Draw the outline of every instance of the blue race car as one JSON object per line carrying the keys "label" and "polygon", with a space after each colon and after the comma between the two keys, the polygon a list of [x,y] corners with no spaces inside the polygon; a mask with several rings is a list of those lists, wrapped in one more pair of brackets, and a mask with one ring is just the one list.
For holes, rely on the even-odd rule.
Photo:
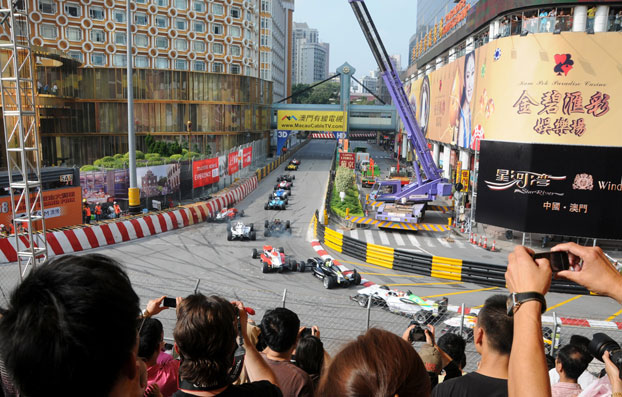
{"label": "blue race car", "polygon": [[270,194],[268,198],[270,200],[274,198],[280,199],[285,201],[285,204],[288,204],[288,200],[290,192],[286,190],[282,189],[279,189]]}
{"label": "blue race car", "polygon": [[271,209],[282,210],[286,209],[287,202],[284,200],[277,198],[272,198],[264,205],[264,209],[267,210]]}

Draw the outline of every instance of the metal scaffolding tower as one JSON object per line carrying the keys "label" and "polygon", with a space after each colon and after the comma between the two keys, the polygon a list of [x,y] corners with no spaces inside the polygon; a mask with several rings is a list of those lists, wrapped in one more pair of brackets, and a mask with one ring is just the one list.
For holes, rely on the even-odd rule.
{"label": "metal scaffolding tower", "polygon": [[30,39],[28,17],[28,1],[20,0],[0,0],[0,27],[10,36],[10,42],[0,42],[0,88],[4,129],[13,229],[21,280],[29,269],[46,260],[48,256],[43,203],[43,191],[40,168],[41,160],[40,142],[38,133],[35,100],[35,92],[34,55],[30,45]]}

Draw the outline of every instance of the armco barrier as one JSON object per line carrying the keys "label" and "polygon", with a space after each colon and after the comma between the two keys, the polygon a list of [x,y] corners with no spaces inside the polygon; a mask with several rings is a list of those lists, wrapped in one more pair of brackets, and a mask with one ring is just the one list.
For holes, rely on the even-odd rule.
{"label": "armco barrier", "polygon": [[[323,225],[321,222],[317,222],[318,214],[316,210],[314,225],[315,237],[322,243],[333,250],[378,266],[438,278],[467,282],[471,282],[486,286],[497,286],[502,287],[506,286],[505,277],[506,265],[480,263],[473,261],[427,255],[364,242],[354,239]],[[589,294],[588,290],[581,286],[570,281],[554,279],[551,285],[550,291],[555,292],[581,294]]]}

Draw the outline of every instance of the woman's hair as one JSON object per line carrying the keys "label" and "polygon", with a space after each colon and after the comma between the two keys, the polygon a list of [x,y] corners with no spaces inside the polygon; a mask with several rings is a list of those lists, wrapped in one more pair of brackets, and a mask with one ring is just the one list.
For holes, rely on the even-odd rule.
{"label": "woman's hair", "polygon": [[463,86],[461,98],[460,103],[460,108],[463,108],[462,107],[466,101],[466,88],[467,80],[466,76],[469,59],[472,58],[475,65],[475,53],[476,52],[472,51],[467,53],[466,53],[464,61],[463,76]]}
{"label": "woman's hair", "polygon": [[413,396],[429,397],[430,389],[430,380],[422,361],[411,345],[396,335],[387,331],[373,328],[349,343],[334,357],[328,370],[323,373],[316,396],[333,395],[347,397],[354,396],[361,397],[365,396],[374,397]]}
{"label": "woman's hair", "polygon": [[321,374],[322,367],[324,362],[324,350],[322,341],[318,338],[312,335],[308,335],[301,338],[297,344],[295,357],[296,361],[296,365],[311,375],[317,374],[317,375]]}

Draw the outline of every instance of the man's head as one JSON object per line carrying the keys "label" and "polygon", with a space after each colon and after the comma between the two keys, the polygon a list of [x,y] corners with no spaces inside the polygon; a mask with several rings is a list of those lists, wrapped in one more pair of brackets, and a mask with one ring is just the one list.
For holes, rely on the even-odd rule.
{"label": "man's head", "polygon": [[282,353],[294,348],[296,341],[300,325],[300,321],[295,312],[285,308],[277,308],[272,310],[268,310],[263,316],[260,327],[261,331],[262,339],[270,349],[278,353]]}
{"label": "man's head", "polygon": [[507,316],[506,300],[506,296],[502,295],[494,295],[486,300],[483,307],[480,309],[477,320],[477,324],[474,331],[474,340],[479,353],[485,340],[489,349],[499,354],[509,355],[511,350],[513,338],[513,317]]}
{"label": "man's head", "polygon": [[580,346],[569,344],[560,349],[558,352],[556,362],[556,368],[557,372],[564,375],[566,379],[576,381],[579,377],[586,369],[589,363],[590,362],[586,362],[584,349]]}
{"label": "man's head", "polygon": [[221,297],[215,296],[205,296],[201,294],[193,294],[184,299],[177,307],[177,321],[174,333],[175,343],[181,358],[181,362],[179,372],[180,378],[197,385],[208,388],[226,383],[229,371],[233,364],[233,354],[235,350],[236,326],[236,315],[233,305]]}
{"label": "man's head", "polygon": [[146,318],[140,330],[140,339],[138,351],[138,356],[149,361],[157,351],[158,355],[161,349],[163,340],[163,328],[162,324],[158,319],[152,318]]}
{"label": "man's head", "polygon": [[465,367],[462,363],[465,357],[465,353],[466,343],[463,337],[459,335],[452,333],[445,333],[438,339],[437,344],[440,349],[444,352],[448,354],[460,367]]}
{"label": "man's head", "polygon": [[0,351],[6,367],[23,395],[31,397],[46,396],[56,390],[67,396],[84,395],[86,389],[91,396],[107,396],[123,373],[133,377],[132,371],[136,371],[135,352],[137,341],[136,321],[139,314],[139,299],[121,265],[109,257],[97,254],[90,254],[81,256],[69,255],[57,258],[33,270],[12,293],[7,311],[0,321]]}

